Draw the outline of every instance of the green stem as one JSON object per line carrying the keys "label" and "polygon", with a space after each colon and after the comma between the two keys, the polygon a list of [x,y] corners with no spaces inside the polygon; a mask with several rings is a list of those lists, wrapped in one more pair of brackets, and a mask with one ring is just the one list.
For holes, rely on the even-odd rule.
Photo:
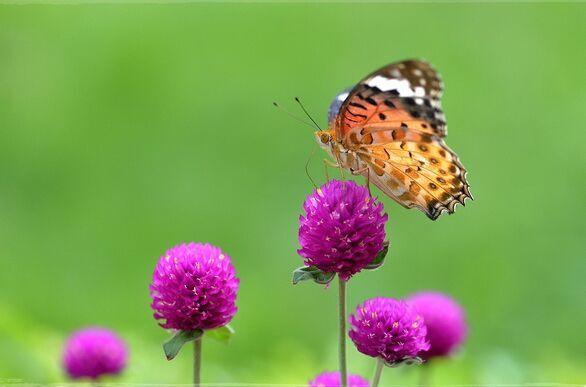
{"label": "green stem", "polygon": [[338,276],[339,280],[339,364],[341,379],[341,387],[347,387],[347,371],[346,348],[346,282]]}
{"label": "green stem", "polygon": [[194,362],[193,379],[193,383],[194,387],[199,387],[201,384],[201,366],[202,350],[202,346],[203,336],[194,341]]}
{"label": "green stem", "polygon": [[430,364],[427,362],[418,367],[420,368],[420,373],[419,378],[420,376],[419,382],[419,386],[426,386],[430,384],[430,380],[431,376],[430,371],[431,373]]}
{"label": "green stem", "polygon": [[384,365],[384,361],[380,356],[377,360],[375,372],[372,382],[371,387],[378,387]]}

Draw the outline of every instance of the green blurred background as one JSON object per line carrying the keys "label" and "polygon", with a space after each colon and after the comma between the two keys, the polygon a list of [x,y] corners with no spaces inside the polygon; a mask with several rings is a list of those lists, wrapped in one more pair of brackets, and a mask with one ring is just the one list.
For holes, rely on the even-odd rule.
{"label": "green blurred background", "polygon": [[[313,189],[302,168],[315,146],[312,131],[272,107],[274,99],[296,111],[292,98],[298,95],[324,126],[327,108],[334,94],[385,63],[413,57],[429,59],[439,70],[447,87],[443,102],[450,128],[448,141],[467,167],[475,201],[434,223],[416,210],[407,211],[385,197],[392,251],[383,269],[358,275],[349,284],[349,307],[376,295],[403,297],[424,288],[448,292],[466,307],[471,331],[466,346],[453,360],[432,365],[434,384],[556,382],[577,383],[586,381],[586,330],[584,222],[586,113],[586,4],[227,4],[58,5],[0,6],[0,381],[57,382],[67,380],[59,368],[61,345],[71,331],[89,325],[102,325],[119,331],[129,343],[132,357],[127,372],[116,381],[131,383],[189,383],[191,376],[189,351],[172,362],[165,361],[160,345],[168,336],[150,316],[148,285],[157,258],[169,247],[183,241],[207,241],[221,246],[232,257],[241,281],[238,312],[232,324],[238,332],[230,345],[204,342],[204,382],[251,383],[303,383],[320,371],[336,368],[336,291],[307,283],[291,286],[291,272],[303,262],[296,254],[298,218],[304,198]],[[387,370],[382,383],[413,384],[419,378],[417,367]],[[374,362],[358,354],[350,343],[350,370],[370,377]],[[321,150],[312,158],[311,175],[320,182],[324,181]]]}

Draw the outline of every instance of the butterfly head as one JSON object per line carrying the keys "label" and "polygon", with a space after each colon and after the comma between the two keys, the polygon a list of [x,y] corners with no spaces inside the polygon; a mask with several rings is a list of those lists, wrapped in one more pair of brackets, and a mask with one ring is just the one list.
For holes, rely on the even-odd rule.
{"label": "butterfly head", "polygon": [[314,133],[317,141],[318,143],[322,148],[326,148],[326,149],[330,147],[333,140],[332,131],[323,130],[319,130]]}

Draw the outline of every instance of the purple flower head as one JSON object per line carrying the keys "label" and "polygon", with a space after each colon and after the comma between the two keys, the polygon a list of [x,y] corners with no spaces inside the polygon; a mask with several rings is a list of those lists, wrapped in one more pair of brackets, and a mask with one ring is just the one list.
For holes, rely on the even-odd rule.
{"label": "purple flower head", "polygon": [[[316,376],[314,379],[309,382],[308,387],[341,387],[341,379],[340,372],[336,371],[334,372],[325,372]],[[348,374],[348,387],[369,387],[369,382],[365,379],[360,376],[352,374]]]}
{"label": "purple flower head", "polygon": [[90,378],[95,380],[104,375],[109,374],[118,374],[124,369],[127,359],[127,350],[125,344],[116,334],[109,330],[95,327],[97,328],[88,328],[74,332],[68,339],[64,347],[62,360],[64,369],[71,378]]}
{"label": "purple flower head", "polygon": [[306,198],[304,205],[305,216],[300,216],[299,241],[301,248],[297,253],[305,258],[305,265],[314,266],[325,272],[335,272],[345,281],[371,263],[378,253],[382,250],[385,237],[385,231],[384,227],[387,220],[387,214],[383,214],[383,204],[370,197],[367,188],[358,185],[352,181],[342,181],[332,180],[319,188]]}
{"label": "purple flower head", "polygon": [[349,335],[360,352],[373,357],[382,357],[388,365],[398,364],[407,359],[416,357],[420,351],[429,349],[429,344],[426,340],[426,326],[422,317],[408,303],[390,298],[377,297],[366,301],[357,307],[355,314],[350,316],[351,329]]}
{"label": "purple flower head", "polygon": [[159,320],[162,327],[169,329],[181,330],[212,329],[226,325],[233,317],[237,310],[235,303],[240,280],[236,276],[229,256],[225,254],[219,248],[208,244],[190,243],[178,245],[168,250],[160,259],[155,268],[150,290],[155,319]]}
{"label": "purple flower head", "polygon": [[444,294],[433,292],[422,292],[411,296],[408,301],[425,320],[427,328],[427,339],[430,343],[430,348],[427,352],[422,352],[419,356],[425,359],[440,356],[446,356],[453,352],[465,340],[467,333],[467,325],[464,312],[460,305],[453,299]]}

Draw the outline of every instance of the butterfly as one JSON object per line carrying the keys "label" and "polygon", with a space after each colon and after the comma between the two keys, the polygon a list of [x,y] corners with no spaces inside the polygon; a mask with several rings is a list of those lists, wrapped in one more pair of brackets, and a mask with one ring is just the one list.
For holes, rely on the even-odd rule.
{"label": "butterfly", "polygon": [[438,74],[430,64],[420,60],[406,60],[385,66],[367,76],[354,87],[337,95],[330,107],[328,129],[315,132],[316,140],[333,158],[338,166],[365,177],[387,195],[406,208],[417,208],[425,213],[430,219],[435,220],[444,212],[453,213],[457,204],[465,205],[465,199],[472,199],[464,167],[456,155],[446,144],[447,126],[440,102],[443,91],[443,84]]}

